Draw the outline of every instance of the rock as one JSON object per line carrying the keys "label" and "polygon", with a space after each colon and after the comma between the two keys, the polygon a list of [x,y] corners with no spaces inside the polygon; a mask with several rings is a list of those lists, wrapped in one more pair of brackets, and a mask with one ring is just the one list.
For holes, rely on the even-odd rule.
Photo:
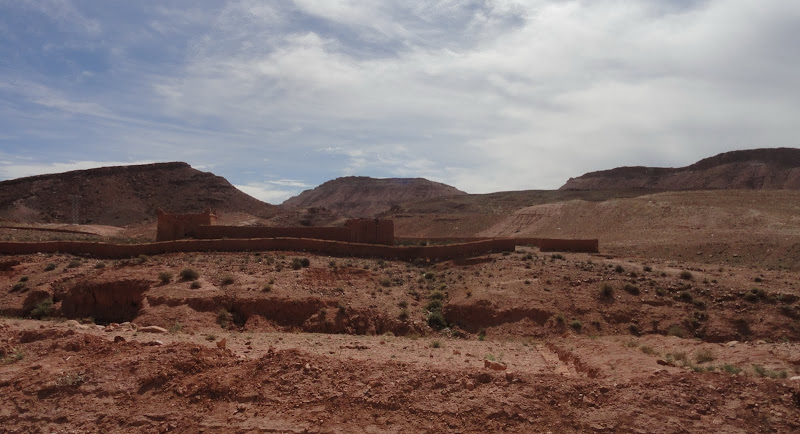
{"label": "rock", "polygon": [[461,355],[461,352],[460,351],[456,349],[457,350],[453,350],[453,354],[456,355]]}
{"label": "rock", "polygon": [[216,342],[216,346],[220,349],[225,349],[226,347],[227,342],[226,338],[224,338],[219,341]]}
{"label": "rock", "polygon": [[659,359],[655,362],[660,365],[668,366],[671,364],[665,360],[661,359]]}
{"label": "rock", "polygon": [[122,336],[118,336],[120,335],[116,336],[115,335],[113,342],[115,343],[119,343],[126,342],[126,339]]}
{"label": "rock", "polygon": [[152,326],[147,326],[139,328],[138,330],[139,332],[152,333],[168,333],[168,330],[164,328],[158,326],[154,326],[150,325]]}
{"label": "rock", "polygon": [[472,381],[467,381],[465,384],[465,388],[470,391],[475,389],[476,386],[474,382]]}
{"label": "rock", "polygon": [[309,363],[306,363],[304,366],[304,370],[306,371],[310,371],[311,369],[311,367]]}
{"label": "rock", "polygon": [[505,374],[505,378],[508,382],[512,382],[514,379],[514,373],[511,371],[507,371]]}
{"label": "rock", "polygon": [[81,324],[78,321],[74,320],[68,320],[64,322],[64,326],[65,325],[69,327],[77,327]]}
{"label": "rock", "polygon": [[78,324],[76,327],[77,329],[82,330],[88,330],[90,326],[82,324]]}
{"label": "rock", "polygon": [[161,346],[165,344],[162,341],[158,340],[154,340],[149,342],[145,345],[152,346]]}
{"label": "rock", "polygon": [[725,344],[728,347],[734,347],[740,343],[737,341],[730,341]]}
{"label": "rock", "polygon": [[800,376],[794,376],[789,378],[789,381],[800,381]]}
{"label": "rock", "polygon": [[104,328],[105,333],[106,332],[110,332],[114,331],[114,327],[113,327],[110,325]]}
{"label": "rock", "polygon": [[484,363],[485,368],[487,368],[495,370],[506,370],[507,368],[508,367],[504,364],[486,359],[485,358]]}

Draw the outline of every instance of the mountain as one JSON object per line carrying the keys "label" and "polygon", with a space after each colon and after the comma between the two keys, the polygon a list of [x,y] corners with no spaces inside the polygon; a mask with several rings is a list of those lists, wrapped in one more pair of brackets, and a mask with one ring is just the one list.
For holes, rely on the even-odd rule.
{"label": "mountain", "polygon": [[278,208],[260,201],[238,190],[224,178],[208,172],[199,171],[182,162],[170,162],[153,164],[107,167],[19,178],[0,182],[0,218],[29,223],[51,222],[111,225],[118,226],[155,220],[157,208],[162,208],[171,212],[199,212],[209,208],[217,212],[238,212],[266,218],[276,215]]}
{"label": "mountain", "polygon": [[391,178],[381,179],[366,177],[356,177],[352,176],[339,178],[326,182],[311,190],[306,190],[297,196],[287,199],[281,206],[289,209],[313,207],[323,207],[349,217],[373,217],[401,203],[450,196],[465,195],[466,193],[448,185],[431,181],[421,178]]}
{"label": "mountain", "polygon": [[576,178],[570,178],[559,190],[612,190],[633,188],[659,190],[705,190],[728,189],[800,189],[800,149],[790,148],[764,148],[727,152],[701,160],[689,166],[680,168],[624,167],[588,173]]}

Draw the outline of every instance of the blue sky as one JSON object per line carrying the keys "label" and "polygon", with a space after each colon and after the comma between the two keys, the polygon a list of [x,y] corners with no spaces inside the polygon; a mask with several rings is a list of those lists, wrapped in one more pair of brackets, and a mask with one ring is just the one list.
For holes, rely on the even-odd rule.
{"label": "blue sky", "polygon": [[0,0],[0,179],[108,165],[177,160],[223,176],[248,193],[274,204],[332,178],[347,175],[426,177],[475,193],[505,190],[560,187],[571,175],[623,165],[683,166],[704,157],[738,148],[800,146],[800,2],[783,0],[727,0],[441,1],[138,1]]}

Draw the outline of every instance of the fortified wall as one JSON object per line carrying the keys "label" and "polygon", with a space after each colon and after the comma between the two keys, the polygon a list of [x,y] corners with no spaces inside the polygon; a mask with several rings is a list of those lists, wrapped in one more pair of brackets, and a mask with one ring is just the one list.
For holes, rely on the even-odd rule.
{"label": "fortified wall", "polygon": [[157,241],[168,241],[192,237],[196,237],[201,227],[214,225],[217,220],[216,215],[212,213],[210,209],[202,213],[194,214],[178,214],[168,213],[159,208],[157,212]]}
{"label": "fortified wall", "polygon": [[216,225],[216,216],[209,211],[201,214],[172,214],[159,210],[158,218],[157,241],[173,241],[187,238],[202,239],[244,239],[267,238],[301,238],[370,244],[394,245],[394,226],[392,220],[370,219],[352,219],[347,221],[344,227],[276,227],[254,226],[236,226]]}

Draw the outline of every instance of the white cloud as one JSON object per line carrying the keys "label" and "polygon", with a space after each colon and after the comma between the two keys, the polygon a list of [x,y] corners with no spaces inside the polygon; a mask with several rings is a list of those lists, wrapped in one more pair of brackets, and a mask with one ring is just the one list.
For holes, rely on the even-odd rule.
{"label": "white cloud", "polygon": [[[38,106],[30,113],[26,105],[0,102],[0,127],[18,143],[29,136],[62,146],[59,137],[73,135],[74,160],[85,160],[88,151],[111,141],[132,159],[182,159],[186,154],[200,165],[214,164],[220,175],[236,174],[236,183],[273,202],[312,182],[347,174],[379,176],[424,176],[471,192],[554,187],[583,172],[631,164],[684,165],[718,152],[751,147],[798,146],[800,77],[795,73],[800,67],[795,41],[800,39],[800,3],[781,0],[703,0],[624,2],[618,0],[437,2],[327,1],[264,2],[244,0],[199,5],[184,12],[160,7],[146,20],[152,41],[186,40],[167,63],[133,64],[125,54],[138,35],[126,35],[112,47],[113,74],[92,73],[97,82],[133,74],[135,81],[96,91],[34,76],[0,81],[0,91]],[[58,13],[81,29],[94,19],[89,9]],[[76,145],[82,134],[96,134],[92,149]],[[110,25],[100,21],[96,30],[111,38]],[[32,132],[27,136],[13,124],[20,124]]]}
{"label": "white cloud", "polygon": [[267,203],[274,204],[279,204],[300,192],[296,189],[276,189],[272,183],[260,183],[257,182],[240,185],[233,185],[238,189],[249,195]]}

